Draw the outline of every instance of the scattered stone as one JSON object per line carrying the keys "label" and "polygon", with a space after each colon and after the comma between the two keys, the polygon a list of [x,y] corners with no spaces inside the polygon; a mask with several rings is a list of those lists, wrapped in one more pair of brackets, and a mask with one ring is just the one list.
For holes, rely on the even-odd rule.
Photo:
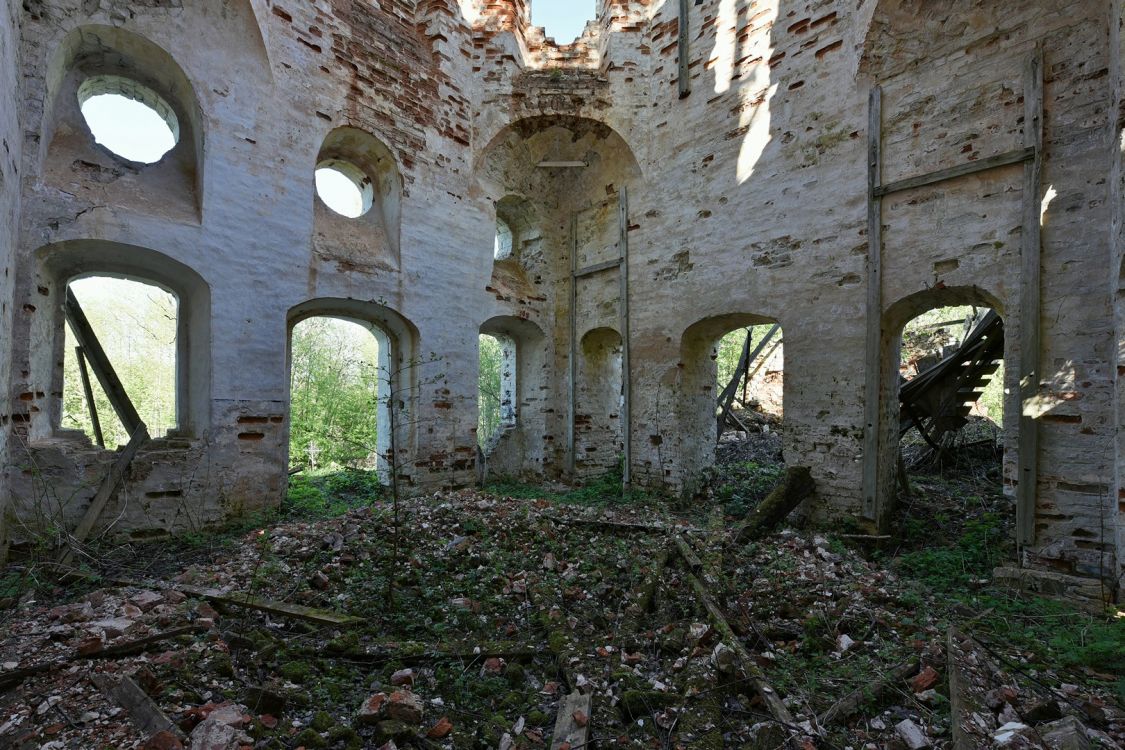
{"label": "scattered stone", "polygon": [[423,708],[422,702],[414,693],[407,691],[395,691],[387,701],[384,708],[387,716],[391,719],[408,724],[420,724],[422,720]]}
{"label": "scattered stone", "polygon": [[393,672],[391,679],[391,684],[394,686],[406,686],[408,687],[413,686],[415,679],[415,673],[413,669],[408,668]]}
{"label": "scattered stone", "polygon": [[1046,745],[1053,750],[1087,750],[1093,746],[1083,725],[1076,717],[1069,716],[1039,727],[1040,736]]}
{"label": "scattered stone", "polygon": [[311,587],[318,590],[323,591],[327,590],[330,586],[330,581],[327,575],[320,571],[318,571],[310,578],[309,582]]}
{"label": "scattered stone", "polygon": [[356,718],[357,723],[364,725],[375,725],[383,715],[383,708],[388,696],[384,693],[380,692],[367,699],[360,708]]}
{"label": "scattered stone", "polygon": [[936,685],[939,679],[939,673],[930,666],[926,666],[921,672],[910,680],[911,687],[914,693],[919,693]]}
{"label": "scattered stone", "polygon": [[896,732],[910,750],[920,750],[931,747],[932,743],[928,737],[916,723],[909,719],[906,719],[896,724],[895,728]]}
{"label": "scattered stone", "polygon": [[148,739],[142,747],[142,750],[183,750],[184,746],[180,739],[176,735],[169,731],[165,730],[157,733]]}
{"label": "scattered stone", "polygon": [[126,633],[135,626],[136,622],[131,619],[121,617],[92,622],[93,626],[101,629],[109,639],[120,637]]}
{"label": "scattered stone", "polygon": [[241,697],[242,701],[248,708],[252,712],[271,715],[275,717],[283,716],[286,706],[287,700],[285,696],[264,686],[258,687],[249,687],[243,690]]}
{"label": "scattered stone", "polygon": [[129,602],[143,612],[148,612],[165,601],[165,597],[155,592],[145,590],[129,598]]}
{"label": "scattered stone", "polygon": [[452,731],[454,726],[448,717],[442,717],[427,733],[427,737],[431,739],[442,739],[448,736]]}

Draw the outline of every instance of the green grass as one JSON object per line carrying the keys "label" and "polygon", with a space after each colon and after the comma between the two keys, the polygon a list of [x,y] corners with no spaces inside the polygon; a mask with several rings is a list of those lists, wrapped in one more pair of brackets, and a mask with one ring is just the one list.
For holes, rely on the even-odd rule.
{"label": "green grass", "polygon": [[724,476],[721,483],[714,484],[714,497],[722,505],[724,513],[735,518],[743,518],[761,502],[780,481],[785,471],[784,464],[766,464],[748,461],[739,464],[723,467]]}
{"label": "green grass", "polygon": [[583,486],[571,488],[562,492],[531,484],[524,483],[509,479],[500,479],[485,486],[484,491],[494,494],[520,499],[544,499],[558,503],[600,508],[620,506],[643,506],[651,503],[654,498],[651,493],[635,489],[623,490],[622,472],[618,468]]}

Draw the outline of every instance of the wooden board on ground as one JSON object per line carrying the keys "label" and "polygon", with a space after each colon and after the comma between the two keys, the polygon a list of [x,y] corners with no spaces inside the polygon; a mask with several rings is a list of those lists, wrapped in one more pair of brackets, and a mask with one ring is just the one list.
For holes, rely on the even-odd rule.
{"label": "wooden board on ground", "polygon": [[244,593],[224,593],[214,590],[184,585],[175,585],[175,589],[187,594],[204,598],[214,603],[247,608],[272,614],[290,617],[322,625],[337,626],[353,626],[365,621],[361,618],[267,599]]}
{"label": "wooden board on ground", "polygon": [[592,710],[592,696],[588,694],[584,695],[576,691],[564,697],[560,706],[550,750],[577,750],[586,746],[589,742],[590,728],[589,723]]}
{"label": "wooden board on ground", "polygon": [[182,737],[178,729],[140,687],[129,677],[118,678],[105,673],[94,673],[90,678],[103,693],[125,709],[134,725],[147,737],[164,731]]}

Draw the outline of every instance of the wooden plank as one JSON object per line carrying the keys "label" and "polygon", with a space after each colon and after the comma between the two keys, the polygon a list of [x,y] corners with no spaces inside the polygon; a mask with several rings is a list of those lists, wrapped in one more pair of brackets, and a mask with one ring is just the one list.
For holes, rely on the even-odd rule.
{"label": "wooden plank", "polygon": [[90,363],[98,380],[127,432],[132,435],[142,423],[136,410],[70,287],[67,287],[64,307],[65,317]]}
{"label": "wooden plank", "polygon": [[881,353],[882,289],[882,205],[876,190],[880,187],[882,170],[881,159],[881,129],[882,117],[881,86],[872,87],[869,98],[868,142],[868,210],[867,233],[868,237],[865,359],[863,464],[862,469],[863,516],[875,520],[879,515],[878,480],[878,464],[882,360]]}
{"label": "wooden plank", "polygon": [[75,352],[79,368],[80,377],[95,436],[96,443],[100,448],[105,448],[104,438],[95,401],[85,355],[81,346],[75,346]]}
{"label": "wooden plank", "polygon": [[623,489],[627,491],[631,484],[632,450],[632,423],[631,418],[632,406],[630,336],[629,275],[628,208],[628,197],[627,188],[622,185],[619,195],[619,305],[622,346],[622,428],[623,450]]}
{"label": "wooden plank", "polygon": [[1034,544],[1038,470],[1038,421],[1031,413],[1041,377],[1040,366],[1041,188],[1043,157],[1043,51],[1038,47],[1027,65],[1025,74],[1024,145],[1035,150],[1035,158],[1025,164],[1020,284],[1019,389],[1020,409],[1017,466],[1018,483],[1016,490],[1017,541],[1020,546]]}
{"label": "wooden plank", "polygon": [[216,590],[178,584],[171,587],[184,593],[203,598],[215,603],[232,606],[241,607],[302,620],[318,624],[332,626],[347,626],[356,625],[366,622],[362,618],[271,600],[246,593],[223,593]]}
{"label": "wooden plank", "polygon": [[577,232],[578,213],[576,211],[571,218],[571,243],[569,305],[569,366],[567,428],[567,466],[569,476],[573,478],[576,468],[576,418],[578,354],[577,329],[577,278],[576,274],[578,261]]}
{"label": "wooden plank", "polygon": [[108,697],[112,699],[126,710],[133,724],[147,737],[163,732],[168,732],[182,739],[183,735],[159,707],[133,680],[126,676],[118,678],[106,673],[95,673],[90,676],[91,681]]}
{"label": "wooden plank", "polygon": [[689,0],[679,0],[678,41],[678,72],[677,77],[679,98],[683,99],[691,94],[690,69],[690,5]]}
{"label": "wooden plank", "polygon": [[580,269],[574,272],[575,277],[582,277],[608,270],[621,267],[622,260],[620,258],[608,261]]}
{"label": "wooden plank", "polygon": [[781,724],[792,739],[797,726],[791,713],[780,696],[769,684],[753,657],[739,639],[699,578],[691,572],[687,572],[686,577],[698,600],[710,617],[713,625],[727,645],[733,650],[740,661],[748,682],[762,698],[773,718]]}
{"label": "wooden plank", "polygon": [[894,193],[947,181],[1002,167],[1024,163],[1035,158],[1036,148],[1021,148],[992,156],[987,158],[916,176],[877,186],[874,192],[875,197],[881,197]]}
{"label": "wooden plank", "polygon": [[69,543],[61,553],[58,562],[66,566],[73,558],[75,544],[80,544],[86,540],[104,510],[105,506],[112,497],[139,449],[149,438],[145,425],[142,421],[134,431],[128,443],[120,452],[104,478],[81,521],[70,536]]}
{"label": "wooden plank", "polygon": [[[590,728],[590,720],[592,712],[592,696],[582,694],[576,691],[564,697],[560,705],[550,750],[560,750],[565,747],[577,750],[584,748],[589,744]],[[576,717],[584,717],[584,720],[576,720]]]}

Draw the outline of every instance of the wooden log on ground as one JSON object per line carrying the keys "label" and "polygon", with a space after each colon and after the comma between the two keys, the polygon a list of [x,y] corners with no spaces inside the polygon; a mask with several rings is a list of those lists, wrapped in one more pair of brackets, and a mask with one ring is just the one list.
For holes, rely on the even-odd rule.
{"label": "wooden log on ground", "polygon": [[576,691],[564,697],[560,705],[551,745],[551,750],[560,750],[565,747],[574,750],[584,748],[589,744],[590,728],[590,722],[592,711],[592,696],[588,694],[584,695]]}
{"label": "wooden log on ground", "polygon": [[784,478],[752,512],[738,532],[736,538],[740,544],[761,538],[770,532],[788,516],[796,507],[813,493],[815,486],[808,467],[788,467]]}
{"label": "wooden log on ground", "polygon": [[96,673],[90,676],[91,681],[109,698],[116,702],[126,711],[134,725],[148,738],[162,732],[168,732],[181,739],[183,735],[175,724],[166,716],[155,702],[130,678],[126,676],[119,678],[109,674]]}
{"label": "wooden log on ground", "polygon": [[691,572],[686,572],[687,579],[700,603],[708,613],[713,625],[727,645],[734,651],[740,662],[748,682],[761,697],[768,709],[771,716],[783,726],[792,740],[796,727],[794,718],[780,696],[769,684],[753,657],[740,640],[700,579]]}
{"label": "wooden log on ground", "polygon": [[698,574],[702,571],[703,565],[701,561],[687,542],[680,534],[675,537],[675,543],[681,557],[688,567],[693,573]]}
{"label": "wooden log on ground", "polygon": [[915,674],[919,671],[919,661],[914,659],[895,666],[879,680],[855,689],[833,704],[819,721],[820,725],[827,727],[838,722],[842,723],[856,713],[870,700],[876,700],[886,691]]}
{"label": "wooden log on ground", "polygon": [[214,590],[179,584],[168,586],[189,595],[200,597],[219,604],[240,607],[301,620],[321,625],[342,627],[358,625],[364,622],[362,618],[271,600],[245,593],[224,593]]}

